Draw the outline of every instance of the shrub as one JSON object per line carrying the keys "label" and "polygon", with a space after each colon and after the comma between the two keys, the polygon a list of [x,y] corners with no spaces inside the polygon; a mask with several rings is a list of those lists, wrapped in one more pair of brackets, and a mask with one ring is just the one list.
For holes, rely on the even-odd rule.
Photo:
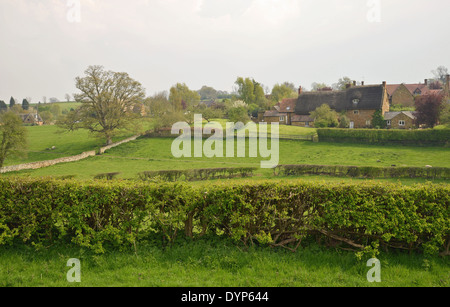
{"label": "shrub", "polygon": [[450,179],[450,168],[422,167],[394,167],[348,166],[311,165],[279,165],[274,171],[275,175],[290,176],[313,175],[325,175],[343,177],[370,178],[416,178],[439,179]]}
{"label": "shrub", "polygon": [[253,173],[258,168],[244,167],[239,168],[213,168],[209,169],[175,170],[148,171],[139,173],[139,179],[146,181],[157,177],[163,180],[172,182],[181,180],[192,181],[196,181],[216,179],[223,179],[241,177],[251,177]]}
{"label": "shrub", "polygon": [[320,141],[323,142],[344,142],[353,143],[376,144],[391,144],[414,145],[446,145],[450,140],[450,129],[434,130],[436,129],[412,130],[402,130],[392,129],[388,130],[380,129],[334,129],[320,128],[316,130]]}
{"label": "shrub", "polygon": [[375,253],[379,248],[392,248],[436,254],[440,252],[448,253],[450,237],[450,185],[437,185],[429,184],[410,186],[372,182],[353,184],[261,181],[261,182],[218,183],[214,185],[191,185],[184,183],[151,183],[124,181],[80,181],[18,178],[9,180],[0,178],[0,245],[24,242],[38,247],[57,242],[70,243],[89,248],[98,253],[103,253],[110,247],[121,249],[135,247],[153,234],[160,235],[166,243],[172,243],[180,232],[194,239],[205,234],[215,234],[229,237],[247,244],[260,244],[286,247],[295,251],[304,238],[311,237],[336,247],[355,250],[358,254],[370,250]]}

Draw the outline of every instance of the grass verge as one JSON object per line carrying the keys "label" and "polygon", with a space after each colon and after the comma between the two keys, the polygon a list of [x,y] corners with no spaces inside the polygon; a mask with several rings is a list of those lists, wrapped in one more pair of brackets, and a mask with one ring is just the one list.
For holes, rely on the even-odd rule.
{"label": "grass verge", "polygon": [[[138,247],[136,251],[123,251],[113,250],[101,255],[95,255],[83,249],[65,246],[54,246],[44,250],[37,251],[33,248],[23,246],[3,247],[0,259],[0,287],[7,287],[73,287],[108,287],[112,286],[127,287],[370,287],[374,286],[395,287],[450,287],[450,268],[448,258],[428,258],[422,255],[397,252],[381,253],[378,257],[381,263],[381,283],[368,283],[367,274],[371,268],[366,265],[367,259],[359,261],[352,252],[322,247],[313,242],[307,242],[295,253],[282,249],[254,246],[246,249],[222,238],[216,237],[207,237],[193,241],[183,238],[178,240],[173,246],[165,247],[156,238],[150,239],[146,245]],[[81,271],[81,283],[68,283],[67,278],[68,268],[67,261],[71,258],[80,259]]]}

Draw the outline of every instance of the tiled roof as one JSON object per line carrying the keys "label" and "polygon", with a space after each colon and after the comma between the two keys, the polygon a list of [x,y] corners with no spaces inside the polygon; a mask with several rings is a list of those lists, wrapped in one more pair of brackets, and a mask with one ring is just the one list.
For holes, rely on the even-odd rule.
{"label": "tiled roof", "polygon": [[279,106],[279,111],[281,112],[285,112],[289,113],[292,112],[292,114],[295,110],[296,105],[297,101],[297,98],[292,98],[294,99],[284,99],[278,104]]}
{"label": "tiled roof", "polygon": [[411,119],[415,119],[416,118],[413,113],[414,112],[408,111],[400,111],[396,112],[386,112],[384,115],[384,119],[387,120],[391,120],[397,116],[401,114],[403,114],[411,118]]}
{"label": "tiled roof", "polygon": [[398,88],[401,84],[387,84],[386,87],[387,91],[389,95],[389,96],[393,96],[392,95]]}

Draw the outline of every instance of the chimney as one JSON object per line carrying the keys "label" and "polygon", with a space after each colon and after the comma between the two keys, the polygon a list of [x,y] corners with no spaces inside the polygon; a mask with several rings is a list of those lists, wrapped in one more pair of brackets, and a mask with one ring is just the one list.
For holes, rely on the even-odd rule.
{"label": "chimney", "polygon": [[364,81],[361,81],[361,85],[364,86]]}
{"label": "chimney", "polygon": [[383,87],[386,87],[386,81],[383,81],[382,83]]}
{"label": "chimney", "polygon": [[303,91],[302,86],[300,86],[298,92],[299,95],[301,95]]}
{"label": "chimney", "polygon": [[356,81],[353,81],[353,86],[356,86]]}
{"label": "chimney", "polygon": [[424,82],[427,87],[428,84],[428,79],[425,79]]}

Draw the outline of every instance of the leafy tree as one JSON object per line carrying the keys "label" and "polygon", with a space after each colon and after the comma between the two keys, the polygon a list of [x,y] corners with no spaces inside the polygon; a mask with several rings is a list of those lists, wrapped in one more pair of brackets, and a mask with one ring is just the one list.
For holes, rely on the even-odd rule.
{"label": "leafy tree", "polygon": [[420,96],[416,98],[415,104],[416,108],[416,125],[420,126],[423,125],[427,127],[432,128],[438,124],[440,115],[444,106],[443,103],[444,97],[442,94],[438,94],[432,93],[434,94],[429,94]]}
{"label": "leafy tree", "polygon": [[168,93],[165,91],[161,92],[156,93],[152,96],[145,99],[144,103],[146,106],[148,110],[149,116],[157,118],[155,117],[161,116],[166,113],[170,111],[173,111],[172,105],[170,103],[168,99]]}
{"label": "leafy tree", "polygon": [[281,101],[286,98],[296,98],[298,95],[297,91],[291,87],[288,83],[285,83],[281,84],[275,84],[272,90],[271,95],[271,99],[272,101],[277,103]]}
{"label": "leafy tree", "polygon": [[8,108],[6,104],[3,100],[0,100],[0,112],[8,111],[7,110]]}
{"label": "leafy tree", "polygon": [[439,116],[439,120],[440,124],[448,126],[450,129],[450,103],[448,102],[444,102]]}
{"label": "leafy tree", "polygon": [[321,128],[326,127],[337,127],[339,123],[338,120],[339,116],[337,112],[331,109],[327,104],[323,104],[323,105],[319,107],[314,111],[310,113],[312,119],[313,117],[315,127]]}
{"label": "leafy tree", "polygon": [[7,157],[14,156],[19,156],[24,154],[26,149],[26,137],[27,131],[23,125],[21,118],[11,111],[0,113],[0,141],[1,139],[0,148],[0,167],[3,167],[4,162]]}
{"label": "leafy tree", "polygon": [[265,98],[265,94],[263,86],[259,83],[254,80],[254,79],[238,77],[235,83],[238,88],[237,90],[238,98],[244,101],[248,105],[254,103],[261,107],[267,107],[267,99]]}
{"label": "leafy tree", "polygon": [[339,123],[338,127],[341,128],[349,128],[350,124],[350,120],[346,115],[342,114],[341,114],[339,118]]}
{"label": "leafy tree", "polygon": [[227,116],[229,120],[230,121],[235,123],[240,122],[244,123],[245,124],[249,122],[250,120],[249,116],[248,115],[248,111],[246,107],[242,106],[238,106],[236,107],[232,107],[227,110]]}
{"label": "leafy tree", "polygon": [[52,113],[49,111],[45,111],[40,113],[40,117],[41,117],[44,123],[45,124],[49,124],[53,119],[54,118]]}
{"label": "leafy tree", "polygon": [[112,144],[112,137],[116,134],[119,129],[130,129],[136,116],[132,111],[133,107],[137,104],[141,103],[145,96],[145,91],[140,83],[129,77],[127,73],[121,72],[105,71],[102,66],[90,66],[85,72],[85,77],[76,77],[76,87],[81,93],[73,95],[76,102],[82,102],[82,106],[68,113],[63,120],[58,123],[61,127],[69,130],[86,129],[93,133],[101,134],[106,140],[107,144]]}
{"label": "leafy tree", "polygon": [[23,99],[22,104],[22,109],[24,110],[28,110],[29,108],[29,103],[27,99]]}
{"label": "leafy tree", "polygon": [[381,110],[377,110],[373,115],[372,120],[372,126],[376,128],[382,128],[380,129],[386,128],[386,122],[382,114]]}
{"label": "leafy tree", "polygon": [[53,117],[57,119],[62,113],[61,106],[58,104],[52,104],[49,109],[53,116]]}
{"label": "leafy tree", "polygon": [[201,89],[197,91],[201,98],[201,100],[212,100],[217,99],[218,95],[218,90],[217,92],[214,88],[204,85]]}
{"label": "leafy tree", "polygon": [[191,91],[185,83],[178,83],[171,87],[169,94],[169,100],[173,107],[175,111],[180,111],[185,109],[196,105],[200,101],[201,97],[196,91]]}
{"label": "leafy tree", "polygon": [[188,118],[184,113],[175,111],[169,111],[154,120],[154,130],[158,130],[162,128],[167,128],[172,127],[172,125],[178,122],[189,122]]}
{"label": "leafy tree", "polygon": [[71,97],[70,94],[65,94],[65,98],[67,102],[70,102]]}
{"label": "leafy tree", "polygon": [[257,118],[260,111],[264,111],[266,109],[262,108],[256,104],[251,104],[248,106],[248,110],[251,116],[255,118]]}
{"label": "leafy tree", "polygon": [[239,98],[248,104],[255,103],[254,84],[251,79],[247,78],[238,77],[235,83],[238,87],[237,91]]}

